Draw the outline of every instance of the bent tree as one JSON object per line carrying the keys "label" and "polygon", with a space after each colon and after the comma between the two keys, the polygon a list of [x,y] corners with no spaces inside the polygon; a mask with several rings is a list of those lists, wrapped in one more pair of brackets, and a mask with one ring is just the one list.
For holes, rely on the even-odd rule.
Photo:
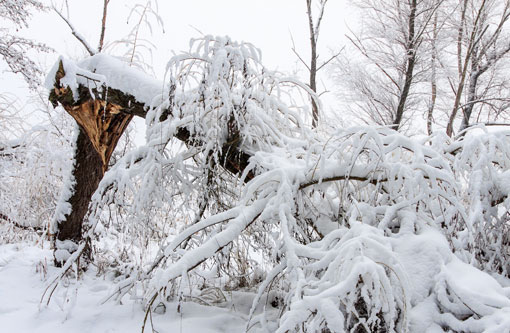
{"label": "bent tree", "polygon": [[[143,264],[120,265],[118,288],[108,297],[121,301],[127,294],[142,295],[148,312],[161,301],[204,298],[208,291],[231,287],[257,289],[246,327],[247,332],[257,327],[271,331],[400,332],[432,328],[461,331],[508,330],[510,323],[504,319],[510,308],[510,300],[501,285],[480,269],[509,276],[508,201],[509,132],[466,137],[454,142],[441,132],[420,141],[386,128],[360,127],[347,129],[328,127],[310,130],[301,119],[306,109],[294,101],[295,89],[309,91],[307,86],[262,67],[259,52],[249,44],[239,44],[228,39],[207,37],[193,42],[191,51],[173,57],[167,65],[166,84],[156,81],[116,59],[99,54],[77,63],[62,59],[51,72],[51,100],[62,105],[76,119],[97,156],[99,183],[90,203],[88,219],[80,221],[84,238],[75,245],[63,244],[60,250],[69,252],[61,277],[85,248],[85,244],[116,230],[116,226],[104,219],[105,208],[114,203],[145,228],[152,228],[154,221],[143,219],[146,214],[172,215],[169,223],[178,230],[158,236],[159,249]],[[146,121],[146,144],[126,154],[105,172],[109,154],[131,116],[143,116]],[[489,289],[485,290],[460,276],[476,276]],[[76,152],[75,170],[92,160],[80,159]],[[190,219],[183,219],[178,209],[193,210]],[[204,271],[213,271],[206,280],[199,274]],[[262,307],[269,301],[277,310]],[[58,287],[58,278],[52,281],[53,288]],[[75,191],[81,185],[75,177]]]}

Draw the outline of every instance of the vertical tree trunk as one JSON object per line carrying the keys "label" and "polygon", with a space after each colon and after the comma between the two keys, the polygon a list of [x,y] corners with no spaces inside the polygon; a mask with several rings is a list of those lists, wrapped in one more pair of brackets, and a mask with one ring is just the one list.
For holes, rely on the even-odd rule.
{"label": "vertical tree trunk", "polygon": [[397,131],[402,120],[406,102],[409,95],[410,88],[412,84],[414,76],[414,69],[416,61],[416,53],[415,46],[416,48],[415,37],[415,23],[417,7],[417,0],[412,0],[410,4],[411,7],[410,10],[408,32],[409,34],[408,39],[408,43],[406,46],[407,50],[407,62],[404,85],[402,90],[400,96],[393,124],[393,128]]}
{"label": "vertical tree trunk", "polygon": [[[307,12],[309,24],[310,39],[311,47],[310,71],[309,84],[310,88],[314,93],[317,90],[316,85],[317,63],[317,44],[318,32],[314,27],[311,4],[311,0],[307,0]],[[318,124],[318,120],[319,116],[318,107],[314,99],[315,98],[311,98],[312,106],[312,128],[316,128]],[[318,19],[317,30],[319,27],[320,21],[322,18],[322,12]]]}
{"label": "vertical tree trunk", "polygon": [[436,44],[438,35],[437,26],[438,21],[438,17],[437,12],[434,17],[433,28],[433,35],[431,43],[432,43],[431,72],[431,99],[429,107],[427,114],[427,131],[428,135],[432,135],[432,130],[433,114],[435,107],[437,96],[437,80],[436,75],[437,49]]}
{"label": "vertical tree trunk", "polygon": [[[82,230],[84,219],[87,213],[91,199],[107,169],[110,158],[120,138],[131,121],[133,114],[121,113],[122,107],[96,98],[88,98],[76,103],[71,90],[60,86],[60,79],[65,76],[62,61],[56,74],[55,88],[50,94],[49,99],[54,106],[61,104],[68,113],[75,119],[79,126],[74,158],[75,162],[72,174],[74,180],[73,193],[67,201],[71,208],[70,212],[57,222],[56,232],[55,264],[59,265],[75,250],[73,245],[64,242],[69,241],[76,244],[82,240]],[[79,96],[90,94],[89,88],[82,87]]]}
{"label": "vertical tree trunk", "polygon": [[74,192],[69,201],[72,209],[71,213],[65,216],[65,220],[59,223],[56,239],[60,241],[70,240],[76,243],[82,239],[82,226],[91,198],[104,174],[103,170],[104,166],[100,156],[87,136],[84,130],[80,127],[77,139],[74,160],[75,158],[75,166],[73,172],[73,176],[75,181]]}
{"label": "vertical tree trunk", "polygon": [[473,23],[473,27],[470,33],[463,63],[462,62],[462,42],[466,17],[467,0],[464,0],[461,15],[461,20],[459,28],[457,44],[457,50],[459,77],[459,83],[455,93],[455,99],[454,104],[446,129],[446,134],[451,137],[453,134],[453,124],[460,106],[468,73],[468,65],[471,61],[475,61],[479,55],[477,55],[478,45],[480,42],[482,36],[486,31],[482,26],[484,25],[482,15],[485,11],[486,1],[482,1],[479,8],[476,13],[476,17]]}
{"label": "vertical tree trunk", "polygon": [[463,116],[460,128],[459,129],[459,133],[466,129],[469,125],[469,121],[474,107],[477,96],[476,95],[476,90],[478,82],[479,77],[481,73],[478,70],[477,61],[472,60],[472,72],[470,76],[470,80],[468,90],[468,96],[466,105],[463,109]]}

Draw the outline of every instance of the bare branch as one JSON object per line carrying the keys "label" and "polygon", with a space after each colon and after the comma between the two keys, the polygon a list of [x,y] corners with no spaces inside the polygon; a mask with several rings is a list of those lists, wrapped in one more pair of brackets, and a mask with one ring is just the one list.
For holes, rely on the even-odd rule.
{"label": "bare branch", "polygon": [[[383,74],[394,84],[396,88],[399,88],[399,85],[393,77],[381,66],[378,62],[371,58],[367,51],[359,44],[355,41],[349,36],[345,35],[359,51],[376,66],[380,69]],[[356,37],[358,41],[360,40]]]}
{"label": "bare branch", "polygon": [[99,54],[102,50],[104,43],[104,39],[106,26],[107,10],[110,0],[104,0],[103,13],[101,27],[101,32],[99,40],[98,51]]}
{"label": "bare branch", "polygon": [[310,71],[310,67],[309,66],[302,58],[296,50],[295,47],[295,43],[292,34],[290,34],[292,45],[292,50],[293,52],[298,58],[307,69],[309,71]]}
{"label": "bare branch", "polygon": [[83,45],[89,54],[91,56],[95,55],[97,52],[91,47],[90,46],[83,36],[77,32],[73,25],[70,23],[69,19],[64,16],[57,8],[53,6],[52,8],[62,19],[69,27],[71,30],[72,35]]}
{"label": "bare branch", "polygon": [[320,71],[321,69],[339,56],[345,48],[345,45],[341,50],[336,53],[332,56],[326,61],[320,65],[317,69],[317,71]]}

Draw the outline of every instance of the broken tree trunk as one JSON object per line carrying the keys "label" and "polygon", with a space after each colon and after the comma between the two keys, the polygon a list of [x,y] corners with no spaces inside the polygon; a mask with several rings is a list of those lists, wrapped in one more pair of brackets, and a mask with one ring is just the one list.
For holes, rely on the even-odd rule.
{"label": "broken tree trunk", "polygon": [[[69,201],[71,212],[65,216],[63,221],[59,221],[56,237],[57,242],[71,241],[77,244],[82,238],[82,229],[83,221],[87,213],[89,204],[93,194],[97,188],[107,169],[110,158],[120,138],[134,115],[119,112],[122,107],[113,103],[80,94],[80,98],[75,100],[71,90],[61,85],[60,81],[65,75],[62,63],[60,63],[59,68],[56,74],[54,90],[50,94],[50,100],[54,106],[61,104],[68,113],[75,119],[79,126],[79,130],[74,155],[74,167],[72,174],[74,180],[73,193]],[[57,265],[62,261],[55,257]]]}
{"label": "broken tree trunk", "polygon": [[[54,106],[61,105],[76,120],[80,127],[75,153],[75,162],[73,173],[75,182],[73,194],[69,201],[72,210],[59,224],[56,239],[62,242],[70,240],[76,243],[82,239],[82,227],[92,196],[96,190],[108,167],[108,163],[117,143],[133,116],[145,118],[148,107],[131,95],[104,85],[97,89],[97,80],[89,79],[95,88],[79,84],[77,91],[78,96],[73,96],[72,90],[59,81],[66,75],[61,61],[55,77],[54,89],[50,92],[49,100]],[[220,158],[220,162],[225,169],[234,174],[241,175],[247,165],[251,155],[240,150],[237,146],[238,142],[234,140],[226,143],[222,150],[223,154]],[[196,141],[186,128],[179,128],[175,136],[189,145],[197,145]],[[163,117],[168,117],[172,115],[171,110],[167,110],[163,113]],[[252,179],[254,174],[250,172],[246,177],[245,181]]]}

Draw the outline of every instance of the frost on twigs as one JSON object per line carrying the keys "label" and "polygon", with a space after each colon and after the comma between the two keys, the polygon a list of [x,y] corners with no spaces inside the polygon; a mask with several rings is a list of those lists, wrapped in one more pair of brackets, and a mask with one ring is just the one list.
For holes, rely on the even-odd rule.
{"label": "frost on twigs", "polygon": [[[191,300],[217,305],[225,301],[221,290],[257,290],[246,327],[247,331],[418,332],[436,329],[455,331],[506,331],[510,326],[504,319],[510,308],[509,292],[484,271],[508,276],[507,258],[510,244],[502,233],[508,226],[508,133],[468,135],[457,142],[439,134],[423,139],[412,139],[386,128],[363,127],[340,129],[324,126],[314,131],[307,129],[302,117],[309,112],[294,99],[307,88],[262,67],[258,50],[249,44],[239,44],[228,39],[207,37],[192,42],[190,52],[175,56],[167,65],[168,98],[158,105],[152,105],[146,116],[146,144],[125,155],[106,173],[93,200],[86,239],[96,239],[97,256],[116,269],[117,288],[109,297],[120,301],[127,294],[144,299],[148,312],[159,302]],[[244,165],[229,152],[239,151],[252,157]],[[460,275],[477,279],[484,287],[476,286],[471,278],[455,278]],[[237,169],[224,167],[229,163],[238,163]],[[237,176],[225,170],[238,170]]]}
{"label": "frost on twigs", "polygon": [[[23,117],[15,112],[5,112],[13,109],[11,104],[2,103],[5,98],[5,103],[13,103],[4,96],[0,101],[0,243],[19,241],[26,238],[30,239],[37,234],[41,237],[52,233],[50,222],[53,216],[58,216],[66,210],[66,205],[60,205],[59,192],[66,193],[69,187],[66,178],[71,162],[70,157],[72,153],[69,141],[72,135],[69,129],[68,118],[56,117],[52,119],[53,124],[40,124],[27,130]],[[17,138],[11,137],[14,132]]]}
{"label": "frost on twigs", "polygon": [[21,74],[27,83],[30,89],[36,89],[40,83],[40,78],[43,73],[39,66],[27,56],[28,52],[35,50],[39,52],[50,52],[51,48],[41,43],[38,43],[30,39],[23,38],[12,34],[12,26],[9,28],[3,25],[8,21],[13,24],[16,30],[28,27],[28,22],[32,14],[32,10],[41,11],[46,9],[43,4],[35,0],[17,0],[13,1],[0,1],[0,16],[5,23],[0,26],[0,56],[6,63],[11,71],[17,74]]}

